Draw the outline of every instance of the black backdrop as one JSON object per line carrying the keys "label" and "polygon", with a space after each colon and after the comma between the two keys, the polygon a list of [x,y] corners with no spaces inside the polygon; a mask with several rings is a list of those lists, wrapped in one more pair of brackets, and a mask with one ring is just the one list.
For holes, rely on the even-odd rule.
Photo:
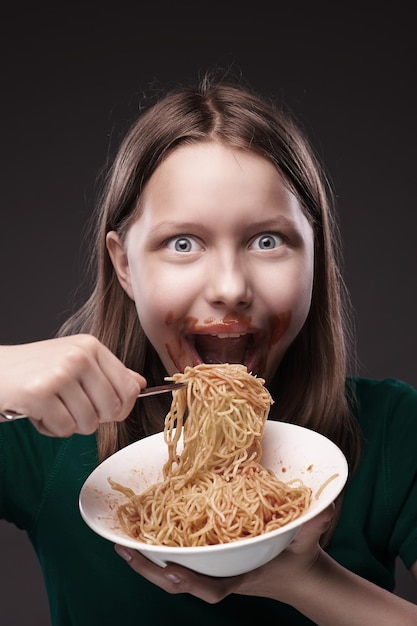
{"label": "black backdrop", "polygon": [[[415,192],[416,144],[416,41],[412,14],[402,4],[311,2],[284,3],[259,1],[245,8],[241,2],[206,2],[134,3],[121,0],[116,6],[97,3],[17,4],[2,14],[1,181],[0,270],[1,274],[0,339],[2,343],[24,342],[51,336],[81,296],[77,290],[83,274],[84,230],[94,202],[97,174],[138,111],[143,91],[154,85],[190,81],[210,66],[233,67],[254,87],[287,103],[303,125],[328,169],[337,197],[344,246],[345,274],[357,316],[358,350],[362,373],[373,377],[397,376],[417,386],[416,349],[416,196]],[[47,624],[43,585],[30,547],[21,532],[2,521],[0,527],[2,624]],[[407,578],[401,570],[401,578],[407,586]]]}

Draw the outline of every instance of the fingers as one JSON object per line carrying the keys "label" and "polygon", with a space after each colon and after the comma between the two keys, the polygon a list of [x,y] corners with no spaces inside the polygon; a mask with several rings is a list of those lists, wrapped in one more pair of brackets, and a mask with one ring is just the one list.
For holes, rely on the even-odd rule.
{"label": "fingers", "polygon": [[4,385],[2,389],[7,390],[7,397],[0,397],[0,405],[2,409],[11,409],[30,416],[31,421],[42,434],[58,436],[68,436],[74,433],[89,434],[95,431],[101,422],[120,421],[128,416],[141,389],[146,386],[146,380],[140,375],[127,368],[102,344],[95,338],[89,335],[77,335],[17,346],[0,347],[0,372]]}
{"label": "fingers", "polygon": [[77,431],[85,434],[95,429],[99,423],[124,419],[129,412],[140,387],[133,379],[130,372],[107,350],[100,344],[96,344],[88,338],[81,343],[74,346],[72,353],[68,354],[63,367],[63,371],[58,373],[59,387],[58,396],[77,426]]}
{"label": "fingers", "polygon": [[320,513],[313,518],[313,519],[306,523],[304,525],[300,532],[304,532],[304,535],[311,537],[315,542],[324,533],[328,530],[335,511],[335,504],[334,502],[329,505]]}
{"label": "fingers", "polygon": [[234,578],[216,578],[200,574],[182,566],[170,563],[165,567],[161,567],[153,563],[139,552],[116,544],[115,550],[129,565],[133,570],[170,594],[189,593],[208,603],[213,604],[218,602],[226,597],[231,592],[231,586],[230,581]]}
{"label": "fingers", "polygon": [[129,414],[141,391],[146,385],[146,381],[144,377],[127,368],[109,351],[100,350],[97,356],[97,371],[91,370],[92,379],[88,387],[90,390],[90,399],[93,406],[96,407],[100,422],[123,420]]}
{"label": "fingers", "polygon": [[334,503],[331,503],[326,509],[309,521],[304,524],[287,549],[294,554],[308,554],[308,553],[318,549],[320,537],[326,532],[330,525],[334,513],[335,507]]}
{"label": "fingers", "polygon": [[74,432],[82,434],[89,434],[95,431],[100,423],[124,420],[130,412],[142,387],[146,384],[145,379],[128,369],[106,348],[94,338],[87,336],[82,338],[65,362],[65,381],[61,380],[59,395],[61,401],[72,421],[67,417],[66,423],[69,429],[76,427]]}

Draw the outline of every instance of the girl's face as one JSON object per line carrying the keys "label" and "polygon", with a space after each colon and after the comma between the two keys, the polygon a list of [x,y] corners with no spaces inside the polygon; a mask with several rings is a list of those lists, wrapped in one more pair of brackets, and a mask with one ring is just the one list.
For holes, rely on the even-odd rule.
{"label": "girl's face", "polygon": [[107,234],[108,249],[121,284],[135,304],[141,325],[170,375],[190,365],[221,362],[242,363],[251,372],[269,380],[276,370],[286,350],[301,329],[308,314],[312,295],[314,255],[313,231],[296,198],[284,184],[279,172],[268,160],[249,152],[230,148],[214,142],[180,147],[165,159],[146,184],[141,200],[142,212],[130,227],[124,245],[114,231]]}

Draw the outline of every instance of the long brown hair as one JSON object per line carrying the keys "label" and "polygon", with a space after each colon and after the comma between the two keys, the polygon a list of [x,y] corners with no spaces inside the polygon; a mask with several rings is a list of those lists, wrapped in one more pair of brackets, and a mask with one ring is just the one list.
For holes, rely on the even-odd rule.
{"label": "long brown hair", "polygon": [[[273,162],[297,197],[314,230],[315,242],[315,270],[311,309],[305,324],[286,354],[269,388],[275,400],[270,418],[288,421],[312,428],[331,438],[344,452],[353,471],[357,463],[360,450],[360,433],[350,410],[346,381],[350,335],[348,299],[340,271],[339,233],[334,219],[333,198],[327,178],[306,137],[289,113],[240,83],[212,80],[207,76],[195,87],[182,87],[167,93],[142,112],[123,140],[106,180],[95,218],[95,242],[92,253],[95,286],[88,301],[61,329],[61,334],[87,332],[96,336],[129,367],[145,375],[150,385],[161,383],[166,373],[157,353],[144,334],[139,322],[134,304],[119,284],[106,249],[105,239],[107,231],[116,230],[123,241],[132,222],[140,214],[142,189],[162,160],[180,145],[211,141],[254,152]],[[167,396],[140,401],[124,423],[102,425],[98,432],[99,458],[104,458],[119,448],[136,439],[161,430],[169,406]]]}

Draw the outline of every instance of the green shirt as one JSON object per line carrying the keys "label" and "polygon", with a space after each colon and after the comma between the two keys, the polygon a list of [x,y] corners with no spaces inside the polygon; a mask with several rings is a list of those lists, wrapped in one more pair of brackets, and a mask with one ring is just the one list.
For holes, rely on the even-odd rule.
{"label": "green shirt", "polygon": [[[313,623],[285,604],[260,598],[232,595],[218,604],[210,605],[189,595],[170,595],[136,574],[115,552],[112,543],[96,535],[82,520],[78,507],[78,496],[83,483],[97,464],[96,437],[75,435],[64,440],[40,435],[26,419],[0,426],[0,516],[26,530],[40,561],[50,602],[53,626],[95,626],[177,624],[182,626],[227,625],[246,623],[249,614],[275,625],[307,625]],[[359,406],[357,416],[364,434],[364,451],[359,469],[347,488],[340,520],[328,550],[334,558],[348,568],[389,590],[394,588],[395,559],[399,555],[408,568],[417,558],[417,391],[404,383],[392,380],[378,381],[354,379]]]}

